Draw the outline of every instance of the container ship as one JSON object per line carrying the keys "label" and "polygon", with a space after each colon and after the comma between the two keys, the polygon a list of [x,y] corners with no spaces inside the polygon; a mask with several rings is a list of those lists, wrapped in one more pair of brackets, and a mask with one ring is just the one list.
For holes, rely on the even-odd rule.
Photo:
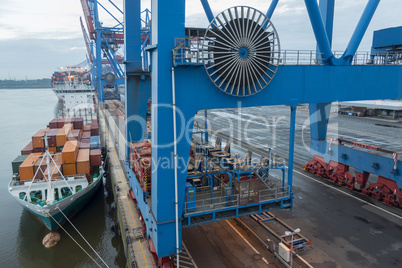
{"label": "container ship", "polygon": [[58,116],[68,118],[82,117],[85,124],[90,123],[93,118],[96,118],[96,110],[94,104],[95,98],[93,86],[91,84],[91,78],[89,70],[86,68],[75,66],[60,67],[59,70],[53,73],[51,80],[52,90],[63,104],[63,108]]}
{"label": "container ship", "polygon": [[96,119],[92,120],[90,124],[84,124],[84,118],[56,118],[51,121],[46,129],[42,129],[33,135],[32,139],[26,147],[22,149],[21,154],[12,162],[13,176],[9,184],[9,192],[21,205],[40,220],[46,227],[52,231],[59,228],[67,219],[72,217],[83,207],[87,204],[101,183],[103,174],[102,157],[100,146],[99,127]]}
{"label": "container ship", "polygon": [[82,67],[74,66],[69,66],[65,67],[61,67],[58,71],[54,72],[51,79],[52,89],[59,99],[59,100],[63,100],[67,94],[82,93],[93,93],[93,88],[90,81],[90,74],[88,69]]}

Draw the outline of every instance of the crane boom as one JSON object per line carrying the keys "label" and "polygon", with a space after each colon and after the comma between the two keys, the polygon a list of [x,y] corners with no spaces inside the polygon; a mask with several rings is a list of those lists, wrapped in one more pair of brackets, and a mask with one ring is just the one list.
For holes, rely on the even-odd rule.
{"label": "crane boom", "polygon": [[92,64],[93,60],[93,59],[91,50],[89,46],[89,38],[86,32],[86,30],[83,24],[82,19],[80,16],[80,22],[83,35],[86,46],[89,59]]}

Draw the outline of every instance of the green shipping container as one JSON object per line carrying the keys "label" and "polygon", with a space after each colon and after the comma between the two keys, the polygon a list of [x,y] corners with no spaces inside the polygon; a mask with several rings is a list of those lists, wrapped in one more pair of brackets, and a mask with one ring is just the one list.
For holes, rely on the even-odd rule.
{"label": "green shipping container", "polygon": [[60,146],[56,148],[56,152],[62,152],[62,151],[64,147],[65,146]]}
{"label": "green shipping container", "polygon": [[13,174],[15,173],[19,173],[19,167],[25,160],[29,155],[18,155],[20,156],[16,156],[18,157],[12,161],[12,166]]}

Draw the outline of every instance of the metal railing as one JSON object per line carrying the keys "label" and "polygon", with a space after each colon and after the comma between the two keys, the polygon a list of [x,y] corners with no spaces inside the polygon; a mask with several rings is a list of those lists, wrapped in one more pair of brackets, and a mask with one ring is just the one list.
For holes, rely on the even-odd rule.
{"label": "metal railing", "polygon": [[[173,65],[203,65],[205,61],[213,61],[213,51],[203,50],[204,42],[203,37],[195,37],[193,38],[175,38],[175,48],[172,50],[173,54]],[[322,53],[318,53],[314,50],[284,50],[280,52],[280,56],[279,65],[323,65],[325,61]],[[365,52],[357,52],[352,59],[352,65],[397,65],[402,64],[402,53],[381,53],[373,54],[367,51]],[[334,51],[333,53],[336,58],[340,58],[344,53],[339,51]]]}
{"label": "metal railing", "polygon": [[[32,179],[30,180],[20,180],[16,178],[13,178],[11,184],[11,186],[24,186],[25,184],[29,186],[32,182],[36,183],[43,182],[43,183],[48,182],[48,180],[44,178],[43,178],[40,179],[36,178],[32,181]],[[77,180],[87,180],[85,174],[76,174],[78,175],[65,176],[65,179],[69,182]],[[51,182],[59,182],[66,181],[60,176],[52,176],[51,180],[53,181]]]}
{"label": "metal railing", "polygon": [[[224,196],[219,196],[211,198],[210,187],[202,187],[197,193],[197,200],[185,202],[185,209],[184,213],[187,214],[203,212],[215,211],[221,209],[225,209],[229,208],[240,207],[241,201],[242,201],[238,193],[232,195]],[[288,185],[284,187],[277,187],[273,189],[269,189],[259,190],[258,203],[269,201],[277,200],[283,198],[290,198],[289,186]],[[222,187],[216,187],[216,192],[222,191]],[[205,198],[202,197],[205,196]]]}

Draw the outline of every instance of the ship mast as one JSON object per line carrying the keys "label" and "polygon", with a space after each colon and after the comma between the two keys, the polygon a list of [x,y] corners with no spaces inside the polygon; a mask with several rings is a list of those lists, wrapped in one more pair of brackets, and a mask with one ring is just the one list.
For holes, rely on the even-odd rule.
{"label": "ship mast", "polygon": [[52,190],[51,180],[52,176],[51,177],[50,162],[51,157],[48,148],[47,134],[45,131],[44,135],[45,149],[46,157],[46,161],[48,173],[48,192],[46,202],[47,200],[48,205],[53,204],[54,200],[54,194]]}

